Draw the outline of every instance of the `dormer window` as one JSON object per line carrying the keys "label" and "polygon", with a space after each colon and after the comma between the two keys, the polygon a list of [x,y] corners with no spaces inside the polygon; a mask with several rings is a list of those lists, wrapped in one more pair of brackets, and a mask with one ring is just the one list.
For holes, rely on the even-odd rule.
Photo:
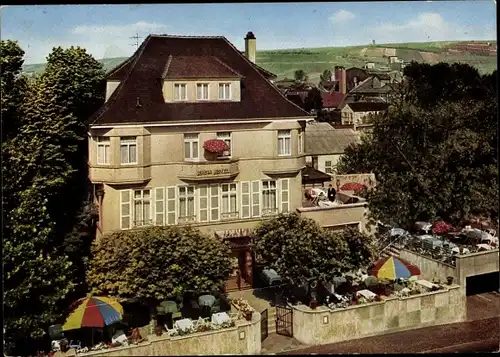
{"label": "dormer window", "polygon": [[179,101],[187,100],[186,84],[184,83],[177,83],[175,84],[174,85],[174,100]]}
{"label": "dormer window", "polygon": [[198,83],[197,86],[197,100],[208,100],[209,98],[209,88],[208,83]]}
{"label": "dormer window", "polygon": [[219,86],[219,99],[222,100],[230,100],[231,98],[231,90],[230,83],[220,83]]}

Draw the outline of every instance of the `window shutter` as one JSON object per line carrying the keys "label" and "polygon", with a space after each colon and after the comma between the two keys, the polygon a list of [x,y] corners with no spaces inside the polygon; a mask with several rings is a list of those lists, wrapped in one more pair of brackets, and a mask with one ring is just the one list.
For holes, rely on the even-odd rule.
{"label": "window shutter", "polygon": [[254,217],[260,217],[261,213],[260,212],[260,204],[261,188],[260,181],[252,181],[251,185],[252,191],[251,204],[252,202],[252,212],[251,216]]}
{"label": "window shutter", "polygon": [[131,190],[121,190],[120,193],[120,228],[123,229],[130,229],[131,227]]}
{"label": "window shutter", "polygon": [[241,182],[241,219],[250,218],[251,214],[250,208],[251,204],[250,191],[250,182],[246,181],[247,182]]}
{"label": "window shutter", "polygon": [[154,193],[155,203],[154,207],[155,211],[155,224],[163,226],[165,223],[165,188],[163,187],[156,187]]}
{"label": "window shutter", "polygon": [[199,211],[199,221],[202,222],[208,222],[209,220],[209,202],[208,195],[209,197],[208,186],[206,185],[200,185],[198,189],[199,205],[198,203]]}
{"label": "window shutter", "polygon": [[172,187],[167,187],[167,203],[166,207],[167,207],[166,213],[167,213],[166,219],[166,223],[167,225],[171,225],[176,224],[176,187],[174,186],[170,186]]}
{"label": "window shutter", "polygon": [[210,186],[210,221],[219,221],[220,219],[220,213],[219,206],[220,198],[219,189],[219,185],[215,184]]}
{"label": "window shutter", "polygon": [[280,193],[279,198],[280,196],[279,202],[280,200],[281,205],[280,209],[281,213],[288,213],[290,209],[290,202],[289,191],[290,193],[289,186],[289,179],[287,178],[285,179],[280,179]]}

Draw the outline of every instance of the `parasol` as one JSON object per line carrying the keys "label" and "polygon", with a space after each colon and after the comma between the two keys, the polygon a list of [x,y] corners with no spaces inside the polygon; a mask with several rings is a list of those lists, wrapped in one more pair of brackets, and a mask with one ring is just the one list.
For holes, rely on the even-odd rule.
{"label": "parasol", "polygon": [[372,275],[380,279],[386,278],[384,279],[394,280],[402,278],[409,278],[412,276],[416,276],[422,274],[419,268],[400,258],[392,256],[379,259],[375,264],[372,270]]}
{"label": "parasol", "polygon": [[203,145],[204,149],[212,153],[222,153],[225,151],[229,151],[229,147],[223,140],[217,139],[211,139],[206,141],[205,141]]}
{"label": "parasol", "polygon": [[360,191],[367,188],[364,184],[357,183],[353,182],[349,183],[347,183],[341,186],[340,189],[346,191]]}
{"label": "parasol", "polygon": [[103,327],[121,321],[123,314],[123,307],[116,301],[107,297],[88,297],[77,300],[78,301],[73,305],[78,305],[68,316],[62,328],[64,331],[86,327]]}
{"label": "parasol", "polygon": [[438,234],[447,233],[455,231],[455,229],[452,225],[447,223],[443,221],[436,221],[432,226],[432,231],[434,234]]}

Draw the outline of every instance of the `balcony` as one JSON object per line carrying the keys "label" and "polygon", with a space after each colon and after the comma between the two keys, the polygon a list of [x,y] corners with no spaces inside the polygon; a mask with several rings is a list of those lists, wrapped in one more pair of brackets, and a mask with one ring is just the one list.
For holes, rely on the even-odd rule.
{"label": "balcony", "polygon": [[279,175],[296,174],[305,167],[305,156],[295,157],[275,157],[269,160],[263,161],[262,164],[263,167],[262,170],[263,173],[270,176],[275,175]]}
{"label": "balcony", "polygon": [[137,165],[131,166],[120,166],[110,165],[108,166],[90,166],[89,177],[92,183],[104,183],[112,185],[129,184],[140,184],[149,181],[151,178],[151,166],[141,166]]}
{"label": "balcony", "polygon": [[231,179],[238,175],[239,171],[239,164],[238,160],[229,160],[221,162],[219,161],[215,162],[211,161],[209,162],[187,162],[181,166],[181,170],[177,175],[179,179],[186,181],[207,181],[218,180]]}

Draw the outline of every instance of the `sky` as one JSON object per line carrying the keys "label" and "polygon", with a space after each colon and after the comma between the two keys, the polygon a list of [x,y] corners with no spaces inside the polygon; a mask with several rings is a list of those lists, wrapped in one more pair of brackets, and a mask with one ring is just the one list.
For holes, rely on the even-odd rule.
{"label": "sky", "polygon": [[84,47],[97,59],[130,56],[136,49],[136,40],[130,37],[138,34],[140,43],[149,34],[224,36],[239,49],[244,49],[244,36],[249,31],[253,31],[257,39],[257,50],[364,45],[372,42],[385,43],[469,40],[496,40],[496,2],[492,0],[475,0],[471,1],[346,2],[260,3],[102,5],[63,5],[1,6],[1,39],[17,40],[25,52],[25,64],[42,63],[54,46],[69,47],[73,45]]}

